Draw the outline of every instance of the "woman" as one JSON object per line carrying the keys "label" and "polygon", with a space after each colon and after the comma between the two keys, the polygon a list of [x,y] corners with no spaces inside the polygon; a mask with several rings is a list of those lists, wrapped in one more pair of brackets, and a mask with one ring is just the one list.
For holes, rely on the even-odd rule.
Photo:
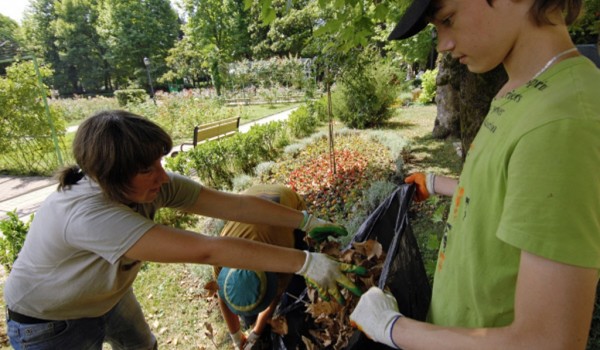
{"label": "woman", "polygon": [[47,198],[36,214],[25,242],[5,285],[5,298],[8,311],[8,334],[14,349],[101,349],[103,341],[110,343],[114,349],[157,349],[157,344],[131,288],[143,261],[199,263],[255,270],[301,274],[335,296],[339,293],[335,282],[352,288],[353,284],[340,272],[340,265],[325,255],[278,247],[237,238],[211,237],[158,224],[151,220],[160,207],[176,208],[191,213],[229,220],[301,229],[309,234],[345,234],[343,227],[318,219],[310,215],[255,196],[231,194],[210,189],[182,176],[167,172],[162,168],[161,159],[172,148],[172,140],[160,127],[145,118],[123,111],[103,111],[81,123],[73,143],[73,152],[77,165],[60,171],[58,191]]}

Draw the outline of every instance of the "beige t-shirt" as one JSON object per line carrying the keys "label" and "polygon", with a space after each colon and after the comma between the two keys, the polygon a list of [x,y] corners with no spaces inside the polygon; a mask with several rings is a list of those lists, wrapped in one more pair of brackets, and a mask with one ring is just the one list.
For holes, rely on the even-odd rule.
{"label": "beige t-shirt", "polygon": [[169,174],[171,181],[163,185],[156,200],[149,204],[139,204],[132,207],[116,203],[105,198],[97,184],[85,178],[67,190],[50,194],[36,213],[22,249],[7,280],[4,293],[7,306],[12,310],[33,317],[51,320],[71,319],[100,316],[109,311],[130,288],[138,273],[141,263],[123,258],[124,253],[132,247],[142,235],[155,225],[152,219],[156,211],[163,206],[183,209],[189,207],[197,200],[201,187],[198,183],[176,174]]}

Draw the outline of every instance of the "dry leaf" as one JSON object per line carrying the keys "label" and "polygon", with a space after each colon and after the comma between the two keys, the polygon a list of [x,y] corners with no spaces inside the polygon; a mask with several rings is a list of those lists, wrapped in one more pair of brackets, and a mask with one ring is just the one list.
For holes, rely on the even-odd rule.
{"label": "dry leaf", "polygon": [[308,338],[304,336],[302,336],[302,341],[307,349],[308,350],[315,350],[317,349],[314,343]]}
{"label": "dry leaf", "polygon": [[204,325],[206,329],[205,334],[209,340],[210,339],[212,342],[214,339],[214,333],[213,328],[211,324],[207,322],[205,322]]}
{"label": "dry leaf", "polygon": [[275,333],[282,336],[286,335],[288,332],[288,327],[287,320],[284,316],[280,315],[275,317],[274,317],[268,322],[271,326],[271,330]]}
{"label": "dry leaf", "polygon": [[327,241],[322,243],[321,242],[320,251],[321,253],[326,254],[335,258],[339,258],[341,256],[340,247],[340,243],[336,241]]}
{"label": "dry leaf", "polygon": [[219,288],[217,282],[213,280],[212,280],[207,283],[203,287],[206,293],[205,292],[205,297],[209,298],[210,297],[214,297],[217,295]]}
{"label": "dry leaf", "polygon": [[[314,327],[308,330],[313,339],[309,340],[303,337],[303,341],[308,349],[344,349],[356,330],[350,325],[349,316],[360,299],[345,289],[340,290],[346,301],[344,307],[334,301],[323,301],[314,288],[309,286],[307,295],[309,300],[306,311],[313,319]],[[321,246],[321,252],[335,257],[343,262],[365,267],[368,272],[366,276],[359,276],[355,274],[348,274],[349,278],[364,292],[372,286],[376,286],[381,274],[385,260],[385,255],[379,242],[372,240],[360,243],[354,243],[351,248],[341,252],[339,244],[332,242],[327,242]]]}
{"label": "dry leaf", "polygon": [[342,307],[339,303],[331,301],[322,301],[311,304],[307,306],[307,311],[315,318],[322,315],[329,315],[334,314],[340,311]]}
{"label": "dry leaf", "polygon": [[368,240],[364,242],[354,242],[353,245],[355,251],[366,256],[368,260],[372,259],[374,257],[380,258],[383,253],[383,249],[381,244],[375,240]]}

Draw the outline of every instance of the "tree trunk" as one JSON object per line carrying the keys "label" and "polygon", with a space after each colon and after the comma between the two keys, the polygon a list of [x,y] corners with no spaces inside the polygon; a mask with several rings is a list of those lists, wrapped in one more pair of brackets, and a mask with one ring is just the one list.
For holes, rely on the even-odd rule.
{"label": "tree trunk", "polygon": [[438,113],[433,130],[433,136],[437,138],[445,138],[449,136],[460,138],[461,142],[463,162],[468,149],[489,109],[489,105],[497,92],[507,80],[506,71],[500,66],[485,74],[474,74],[469,72],[465,66],[459,63],[448,54],[441,56],[439,63],[439,72],[436,83],[437,87],[436,100]]}

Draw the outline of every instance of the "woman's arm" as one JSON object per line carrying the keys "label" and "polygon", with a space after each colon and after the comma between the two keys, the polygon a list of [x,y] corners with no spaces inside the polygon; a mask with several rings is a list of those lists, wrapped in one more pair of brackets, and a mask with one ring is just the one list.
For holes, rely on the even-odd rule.
{"label": "woman's arm", "polygon": [[[438,326],[401,317],[392,325],[391,334],[394,343],[405,350],[418,349],[560,349],[568,350],[585,349],[593,310],[596,287],[598,280],[598,270],[583,268],[559,263],[522,251],[515,298],[515,318],[512,324],[505,327],[469,329]],[[381,327],[370,331],[381,337],[378,341],[389,342],[390,333],[380,331]],[[351,318],[360,326],[365,312],[356,315],[356,309]],[[368,334],[368,324],[361,327]],[[391,323],[382,321],[382,327]],[[384,298],[378,297],[374,304]]]}
{"label": "woman's arm", "polygon": [[125,254],[127,258],[144,261],[163,262],[179,262],[196,263],[264,271],[294,273],[301,270],[307,255],[302,251],[288,248],[284,248],[244,239],[225,237],[211,237],[188,231],[157,224],[142,236]]}
{"label": "woman's arm", "polygon": [[203,187],[198,198],[194,204],[188,211],[196,214],[228,220],[242,222],[252,224],[262,224],[293,228],[298,228],[303,220],[304,216],[302,212],[285,206],[253,195],[237,194],[219,191],[207,187]]}

